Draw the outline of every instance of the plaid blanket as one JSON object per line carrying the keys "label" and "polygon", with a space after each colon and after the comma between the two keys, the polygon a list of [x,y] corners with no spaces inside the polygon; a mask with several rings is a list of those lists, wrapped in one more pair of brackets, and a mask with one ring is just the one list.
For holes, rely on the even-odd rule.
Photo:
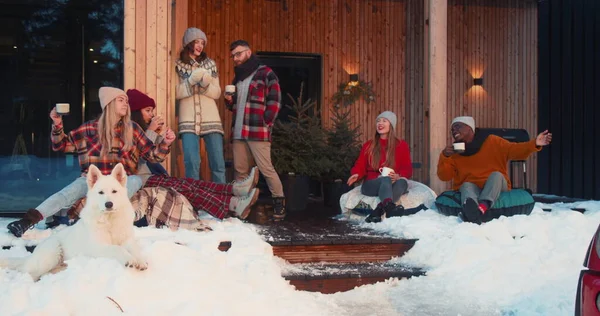
{"label": "plaid blanket", "polygon": [[[184,229],[196,231],[208,231],[212,229],[196,216],[197,214],[187,199],[172,188],[154,187],[140,189],[131,199],[135,214],[135,222],[145,217],[148,222],[149,226],[159,227],[166,226],[173,230]],[[68,212],[70,218],[77,218],[82,209],[85,204],[85,197],[77,202]]]}

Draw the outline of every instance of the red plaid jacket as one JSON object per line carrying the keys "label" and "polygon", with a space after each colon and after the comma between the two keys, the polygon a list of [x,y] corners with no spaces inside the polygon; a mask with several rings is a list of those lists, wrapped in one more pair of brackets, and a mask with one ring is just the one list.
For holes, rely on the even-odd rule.
{"label": "red plaid jacket", "polygon": [[124,144],[120,137],[122,122],[118,124],[115,130],[116,134],[113,144],[120,144],[119,148],[112,148],[106,157],[100,155],[102,148],[98,131],[98,120],[93,120],[85,123],[68,134],[65,134],[62,126],[57,126],[53,125],[51,134],[52,148],[55,151],[72,152],[77,152],[82,173],[87,173],[88,168],[92,164],[99,168],[103,175],[108,175],[119,162],[123,164],[128,175],[133,175],[137,173],[138,162],[141,157],[151,162],[162,162],[170,150],[170,146],[163,142],[157,145],[147,138],[140,126],[136,122],[131,122],[133,129],[133,147],[127,152],[123,152],[122,149]]}
{"label": "red plaid jacket", "polygon": [[[241,135],[243,139],[254,141],[271,141],[271,130],[277,116],[281,107],[281,93],[278,78],[271,68],[262,64],[257,70],[249,86],[248,95],[244,111],[243,125]],[[229,102],[225,100],[226,106],[233,112],[232,131],[235,123],[236,111],[235,100]]]}

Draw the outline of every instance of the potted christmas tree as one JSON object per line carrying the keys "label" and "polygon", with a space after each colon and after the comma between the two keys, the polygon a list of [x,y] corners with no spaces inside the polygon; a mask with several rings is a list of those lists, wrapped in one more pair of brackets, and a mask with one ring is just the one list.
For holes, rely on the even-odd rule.
{"label": "potted christmas tree", "polygon": [[346,181],[350,175],[350,170],[358,157],[361,147],[360,134],[360,126],[352,126],[350,108],[334,105],[332,111],[332,126],[327,132],[327,146],[328,144],[327,156],[331,167],[329,171],[325,173],[323,180],[323,186],[324,204],[328,206],[339,206],[339,200],[341,195],[351,189],[346,185]]}
{"label": "potted christmas tree", "polygon": [[300,95],[294,100],[288,93],[293,105],[284,105],[293,112],[289,117],[289,122],[276,121],[273,131],[272,156],[274,167],[280,175],[284,188],[286,199],[286,209],[292,212],[306,209],[310,187],[310,178],[317,179],[330,170],[332,165],[327,154],[326,133],[322,126],[316,101],[310,99],[303,101],[303,84],[301,84]]}
{"label": "potted christmas tree", "polygon": [[332,115],[332,126],[327,132],[327,143],[328,147],[327,154],[328,160],[332,167],[325,175],[323,179],[323,192],[325,205],[339,207],[339,202],[341,195],[352,189],[346,185],[346,181],[350,175],[350,170],[354,164],[360,152],[361,146],[361,140],[360,125],[353,126],[350,108],[355,102],[361,98],[367,103],[374,101],[374,93],[370,83],[362,81],[355,82],[343,83],[338,86],[338,90],[332,97],[333,106],[331,111]]}

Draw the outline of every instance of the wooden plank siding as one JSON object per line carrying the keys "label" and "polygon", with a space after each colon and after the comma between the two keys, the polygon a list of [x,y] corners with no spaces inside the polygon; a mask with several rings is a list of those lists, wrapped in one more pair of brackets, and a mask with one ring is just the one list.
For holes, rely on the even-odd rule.
{"label": "wooden plank siding", "polygon": [[[490,0],[449,0],[448,13],[448,85],[447,110],[449,120],[459,115],[469,115],[475,118],[477,127],[525,128],[533,138],[538,132],[537,101],[537,3],[533,1],[511,0],[502,1]],[[528,185],[535,192],[537,187],[537,155],[533,154],[527,161]],[[473,86],[473,78],[483,78],[483,87]]]}
{"label": "wooden plank siding", "polygon": [[[254,51],[271,51],[321,54],[323,58],[322,117],[325,126],[330,126],[330,100],[340,82],[347,82],[351,73],[358,73],[361,80],[372,82],[376,97],[375,103],[357,102],[352,109],[354,123],[362,125],[363,141],[375,131],[375,117],[384,110],[394,111],[398,116],[398,137],[405,138],[413,127],[407,123],[405,62],[406,58],[406,1],[318,1],[288,0],[286,11],[281,1],[223,1],[189,0],[189,26],[197,26],[207,33],[208,41],[206,52],[218,64],[221,82],[223,86],[233,79],[233,65],[229,57],[229,43],[237,39],[245,39],[249,41]],[[226,133],[226,142],[230,137],[231,114],[220,99],[218,104]],[[411,140],[414,160],[420,162],[424,150],[422,139]],[[411,92],[411,98],[422,98],[422,94]],[[226,159],[231,159],[231,150],[226,146]],[[284,102],[289,104],[286,92],[282,91]],[[417,66],[413,66],[413,77],[417,71]],[[416,101],[418,105],[422,109],[422,102]],[[420,174],[415,177],[424,180]],[[409,113],[419,113],[420,109]],[[415,28],[420,24],[414,23]]]}
{"label": "wooden plank siding", "polygon": [[[229,43],[237,39],[248,39],[254,51],[317,53],[323,56],[321,115],[325,126],[330,126],[330,101],[339,83],[347,82],[351,73],[358,73],[361,80],[372,82],[376,100],[369,105],[361,100],[352,106],[353,122],[361,126],[363,141],[372,135],[375,128],[375,118],[381,111],[392,110],[399,116],[397,136],[407,140],[411,148],[413,161],[422,163],[422,168],[415,170],[413,179],[429,184],[429,129],[427,101],[424,93],[427,67],[424,61],[428,49],[424,40],[425,22],[425,0],[333,0],[329,1],[303,0],[153,0],[143,1],[125,0],[125,89],[134,87],[150,94],[157,102],[159,113],[167,116],[170,126],[176,129],[174,87],[177,82],[173,66],[181,47],[181,39],[186,28],[194,25],[207,33],[206,53],[217,62],[222,87],[233,79],[233,67],[229,54]],[[532,137],[537,133],[537,3],[529,0],[448,0],[448,87],[447,104],[448,120],[457,115],[474,115],[478,126],[489,127],[526,128]],[[227,160],[232,159],[230,140],[231,113],[225,109],[223,99],[217,102],[225,130],[225,155]],[[181,150],[178,143],[173,149],[172,174],[182,176]],[[535,154],[528,162],[528,182],[535,191],[537,158]],[[483,88],[472,87],[473,77],[483,75]],[[208,175],[207,158],[203,155],[202,175]],[[283,91],[284,103],[290,102]]]}
{"label": "wooden plank siding", "polygon": [[[124,90],[135,88],[146,93],[156,101],[157,106],[156,113],[166,117],[171,128],[177,130],[174,108],[173,88],[177,79],[174,75],[174,64],[172,58],[173,29],[175,26],[173,22],[173,0],[149,0],[145,1],[125,0],[124,5],[125,10],[124,23]],[[171,158],[176,157],[172,155],[163,164],[171,171]],[[177,143],[172,148],[172,152],[176,154],[178,150]],[[187,1],[182,9],[187,11]],[[184,20],[185,28],[187,23]]]}

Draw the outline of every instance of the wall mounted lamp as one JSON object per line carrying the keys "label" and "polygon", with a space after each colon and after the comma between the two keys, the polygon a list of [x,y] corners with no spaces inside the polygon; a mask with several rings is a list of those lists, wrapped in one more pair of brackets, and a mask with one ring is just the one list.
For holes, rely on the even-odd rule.
{"label": "wall mounted lamp", "polygon": [[476,86],[482,86],[483,84],[483,78],[474,78],[473,81],[473,85]]}
{"label": "wall mounted lamp", "polygon": [[359,82],[359,78],[358,74],[350,74],[349,79],[349,81],[347,85],[348,87],[352,86],[357,86]]}

